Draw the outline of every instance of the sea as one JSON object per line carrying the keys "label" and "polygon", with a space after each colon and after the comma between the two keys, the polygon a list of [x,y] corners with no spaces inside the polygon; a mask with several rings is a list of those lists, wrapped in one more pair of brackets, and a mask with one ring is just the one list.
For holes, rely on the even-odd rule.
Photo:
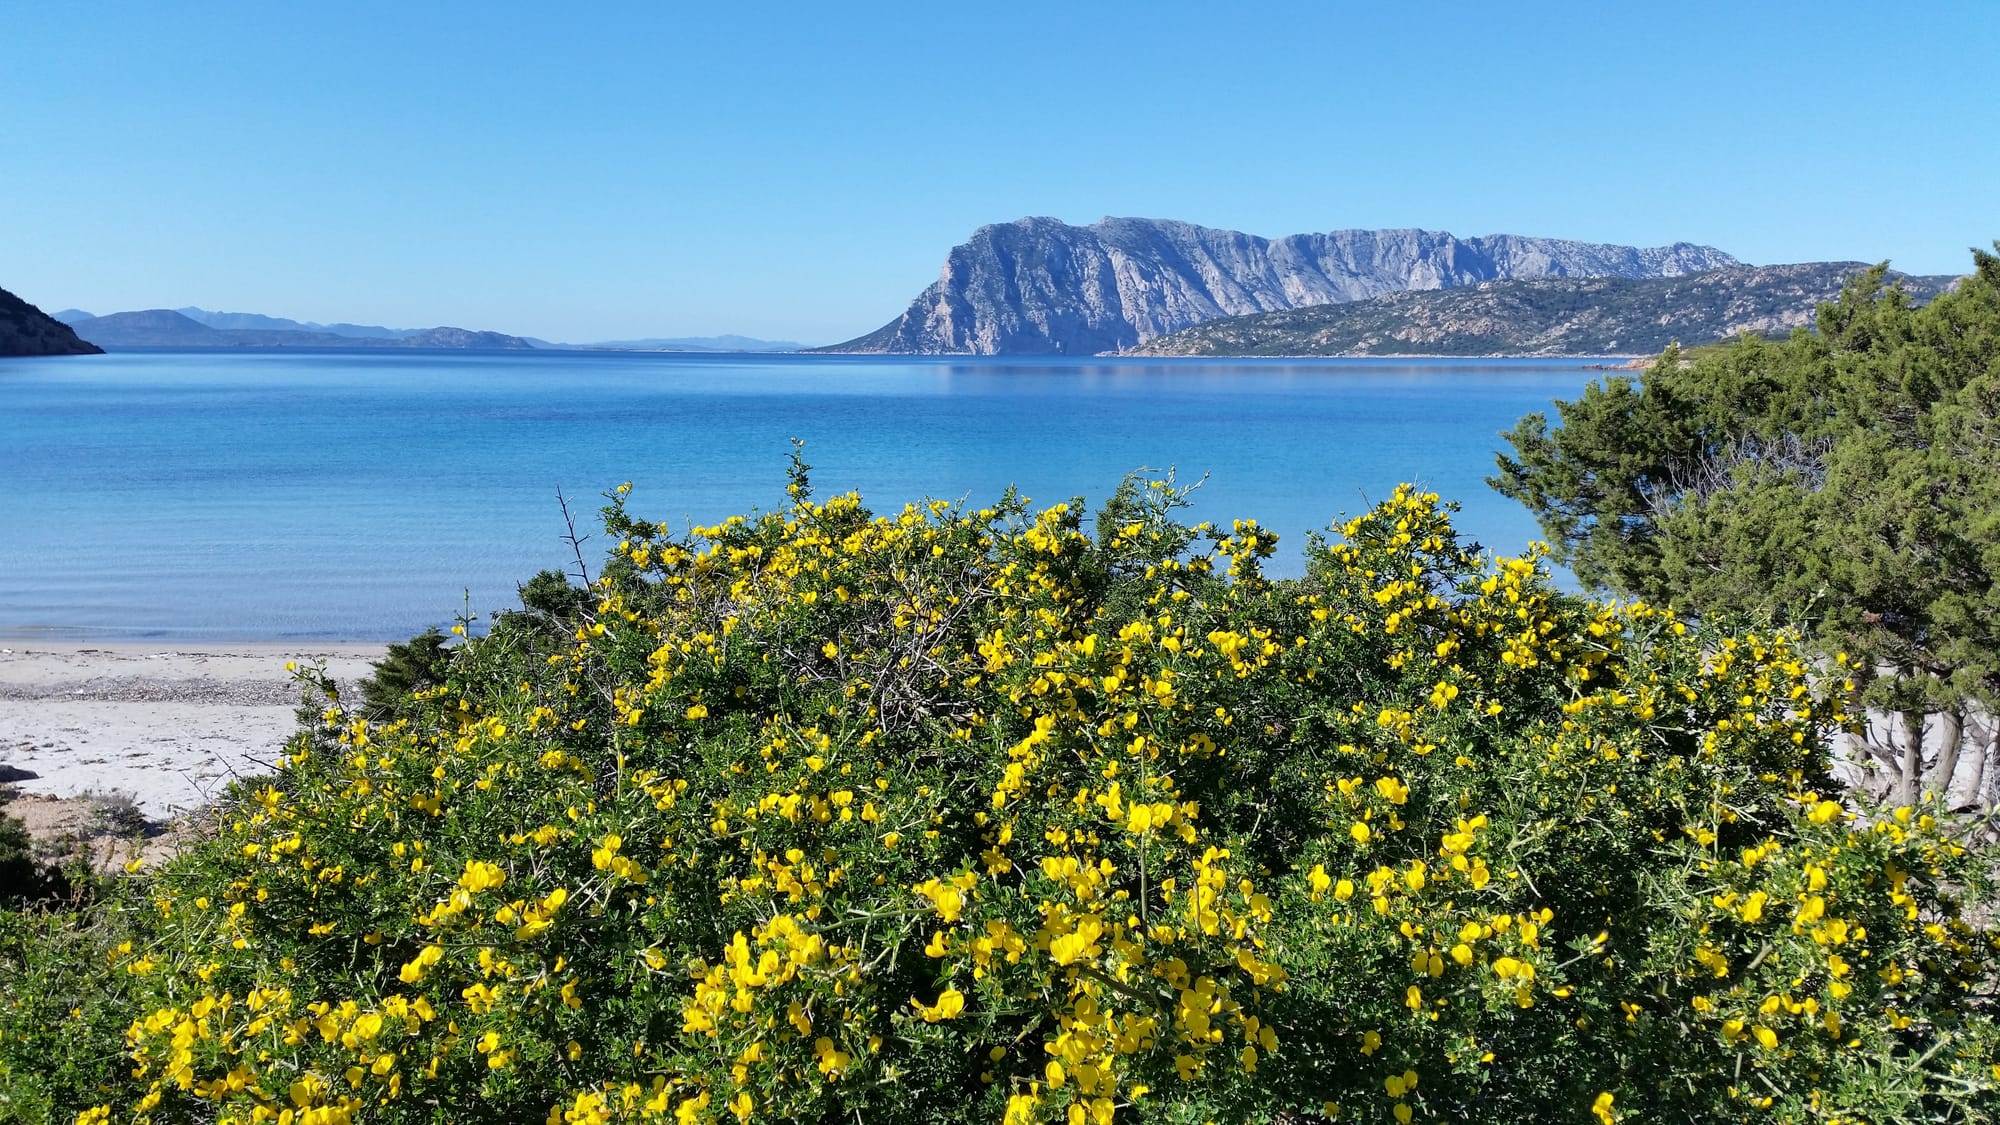
{"label": "sea", "polygon": [[788,456],[799,438],[819,497],[854,490],[878,513],[931,497],[988,505],[1011,487],[1041,506],[1080,497],[1094,508],[1131,472],[1168,472],[1198,487],[1190,519],[1254,518],[1283,536],[1271,574],[1301,574],[1306,534],[1364,510],[1409,480],[1460,504],[1460,532],[1496,553],[1518,553],[1539,534],[1530,514],[1485,485],[1506,428],[1603,376],[1588,360],[1371,360],[1043,359],[519,351],[243,351],[129,350],[100,356],[0,359],[0,637],[119,641],[387,641],[516,606],[516,587],[543,568],[578,569],[572,529],[591,574],[610,546],[596,520],[606,492],[631,481],[630,511],[678,528],[784,506]]}

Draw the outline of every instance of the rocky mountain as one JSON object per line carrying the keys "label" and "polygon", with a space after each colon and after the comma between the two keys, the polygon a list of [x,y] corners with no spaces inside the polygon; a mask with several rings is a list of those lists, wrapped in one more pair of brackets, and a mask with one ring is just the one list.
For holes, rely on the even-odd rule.
{"label": "rocky mountain", "polygon": [[[174,310],[156,309],[117,313],[77,321],[69,326],[81,337],[105,348],[244,347],[286,348],[439,348],[524,349],[534,346],[525,339],[504,334],[445,327],[411,331],[396,337],[352,336],[330,332],[293,329],[214,328]],[[256,314],[223,314],[230,316],[252,316]]]}
{"label": "rocky mountain", "polygon": [[0,289],[0,356],[25,356],[99,354],[103,349],[81,339],[70,327],[42,312],[39,308],[4,289]]}
{"label": "rocky mountain", "polygon": [[1091,354],[1116,351],[1216,318],[1367,299],[1393,291],[1443,289],[1493,280],[1529,277],[1670,277],[1739,264],[1720,250],[1683,243],[1648,249],[1509,235],[1459,239],[1447,233],[1416,230],[1348,230],[1270,239],[1173,221],[1112,217],[1082,228],[1047,217],[982,227],[949,253],[938,281],[919,295],[904,314],[877,331],[824,351],[938,354]]}
{"label": "rocky mountain", "polygon": [[[1745,332],[1776,334],[1810,322],[1819,304],[1834,298],[1849,278],[1868,267],[1849,262],[1726,268],[1662,279],[1566,278],[1492,281],[1456,288],[1385,295],[1368,300],[1214,320],[1140,345],[1127,354],[1162,356],[1366,355],[1653,355],[1675,341],[1690,346],[1724,339]],[[1955,278],[1891,274],[1890,278],[1921,302],[1943,291]]]}

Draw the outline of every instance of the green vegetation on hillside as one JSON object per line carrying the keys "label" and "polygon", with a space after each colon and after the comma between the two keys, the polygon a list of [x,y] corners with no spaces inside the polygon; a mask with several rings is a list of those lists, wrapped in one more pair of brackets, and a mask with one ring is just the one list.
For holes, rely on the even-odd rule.
{"label": "green vegetation on hillside", "polygon": [[409,693],[375,714],[330,699],[273,777],[239,785],[209,839],[115,887],[83,914],[0,914],[0,1116],[29,1122],[726,1122],[1677,1121],[1987,1121],[2000,1106],[1986,863],[1927,808],[1858,809],[1828,777],[1825,748],[1849,685],[1812,667],[1789,634],[1689,628],[1646,604],[1596,605],[1555,591],[1535,558],[1484,560],[1460,544],[1438,499],[1407,488],[1310,548],[1305,578],[1273,582],[1260,571],[1276,540],[1254,524],[1184,527],[1171,480],[1131,481],[1087,528],[1078,502],[1033,511],[1011,496],[980,510],[936,501],[874,516],[851,494],[816,502],[799,467],[787,507],[675,536],[610,499],[613,556],[589,591],[537,589],[532,606],[458,647],[408,649]]}
{"label": "green vegetation on hillside", "polygon": [[[1164,356],[1562,355],[1654,354],[1677,342],[1689,346],[1742,334],[1784,332],[1807,321],[1816,307],[1838,294],[1848,279],[1866,268],[1855,262],[1764,267],[1734,267],[1669,278],[1557,278],[1497,281],[1442,289],[1394,293],[1364,301],[1218,319],[1142,344],[1131,354]],[[1944,290],[1954,278],[1897,276],[1900,284],[1914,298],[1927,299]]]}
{"label": "green vegetation on hillside", "polygon": [[[1817,329],[1776,342],[1748,338],[1685,363],[1670,351],[1639,380],[1611,377],[1559,407],[1560,427],[1535,414],[1509,434],[1515,456],[1501,458],[1496,487],[1528,504],[1581,579],[1626,595],[1664,601],[1705,617],[1768,621],[1803,628],[1822,654],[1849,653],[1864,677],[1865,703],[1903,716],[1901,736],[1870,740],[1877,759],[1892,769],[1905,804],[1925,785],[1951,791],[1969,716],[2000,706],[2000,557],[2000,257],[1976,251],[1973,277],[1921,308],[1871,270],[1820,311]],[[1928,757],[1923,733],[1928,714],[1940,727]],[[1984,763],[1968,770],[1977,785]]]}

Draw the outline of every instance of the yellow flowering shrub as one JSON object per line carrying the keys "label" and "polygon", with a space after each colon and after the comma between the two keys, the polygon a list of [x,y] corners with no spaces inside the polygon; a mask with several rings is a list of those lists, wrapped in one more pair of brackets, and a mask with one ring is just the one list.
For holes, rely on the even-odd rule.
{"label": "yellow flowering shrub", "polygon": [[86,996],[72,1046],[50,1045],[48,1003],[17,987],[0,1032],[0,1103],[62,1122],[1161,1121],[1979,1121],[2000,1105],[1993,1007],[1995,941],[1981,908],[1985,862],[1934,809],[1857,809],[1826,774],[1826,744],[1851,685],[1808,665],[1786,633],[1705,632],[1647,605],[1595,605],[1552,588],[1537,556],[1490,560],[1461,545],[1438,498],[1407,488],[1310,548],[1303,579],[1266,578],[1275,537],[1252,522],[1186,528],[1172,480],[1133,480],[1088,524],[1080,504],[915,505],[878,517],[851,494],[815,502],[799,465],[787,507],[678,535],[632,516],[621,488],[605,512],[616,550],[574,612],[518,611],[456,651],[446,683],[367,713],[331,698],[274,777],[239,786],[214,835],[162,870],[131,877],[82,928],[13,923],[20,958],[60,950],[37,978],[51,995]]}

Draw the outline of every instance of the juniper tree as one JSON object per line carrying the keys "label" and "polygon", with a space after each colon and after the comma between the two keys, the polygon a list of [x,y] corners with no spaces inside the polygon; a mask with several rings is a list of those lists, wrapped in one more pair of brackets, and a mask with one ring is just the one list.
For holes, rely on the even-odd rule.
{"label": "juniper tree", "polygon": [[[1692,615],[1770,621],[1800,627],[1829,658],[1844,652],[1858,665],[1865,704],[1900,717],[1901,734],[1870,739],[1871,752],[1894,771],[1897,799],[1910,801],[1924,785],[1950,789],[1968,715],[1992,715],[2000,697],[2000,447],[2000,256],[1974,250],[1975,273],[1922,308],[1885,280],[1886,265],[1861,273],[1818,313],[1816,327],[1776,341],[1750,336],[1690,358],[1671,348],[1639,378],[1613,377],[1588,387],[1579,400],[1557,403],[1559,426],[1537,412],[1506,434],[1513,448],[1489,483],[1533,510],[1560,557],[1586,585],[1674,606]],[[1925,760],[1926,717],[1935,715],[1938,753]]]}

